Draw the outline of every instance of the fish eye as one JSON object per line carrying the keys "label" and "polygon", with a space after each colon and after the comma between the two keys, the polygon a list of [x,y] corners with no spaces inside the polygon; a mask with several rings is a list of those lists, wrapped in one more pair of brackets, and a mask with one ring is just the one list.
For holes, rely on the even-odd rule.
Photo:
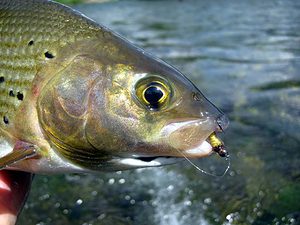
{"label": "fish eye", "polygon": [[166,106],[166,104],[170,98],[171,92],[170,86],[168,85],[166,81],[156,78],[154,80],[146,79],[139,82],[137,84],[135,88],[136,96],[141,103],[151,110],[156,111]]}
{"label": "fish eye", "polygon": [[161,84],[156,82],[152,82],[149,86],[144,89],[143,93],[143,97],[146,104],[152,109],[158,109],[160,105],[161,104],[163,103],[167,96],[166,90],[164,88]]}

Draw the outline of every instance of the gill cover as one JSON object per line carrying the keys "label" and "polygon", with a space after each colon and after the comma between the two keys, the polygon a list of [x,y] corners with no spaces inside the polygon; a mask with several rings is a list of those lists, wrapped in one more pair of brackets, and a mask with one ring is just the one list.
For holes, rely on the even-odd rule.
{"label": "gill cover", "polygon": [[104,153],[93,148],[87,140],[85,128],[89,114],[89,99],[90,91],[97,79],[101,78],[102,71],[99,65],[92,59],[82,56],[77,56],[69,63],[67,67],[57,73],[43,88],[38,101],[38,110],[40,122],[43,128],[57,151],[65,157],[72,161],[85,165],[93,164],[96,161],[106,157]]}

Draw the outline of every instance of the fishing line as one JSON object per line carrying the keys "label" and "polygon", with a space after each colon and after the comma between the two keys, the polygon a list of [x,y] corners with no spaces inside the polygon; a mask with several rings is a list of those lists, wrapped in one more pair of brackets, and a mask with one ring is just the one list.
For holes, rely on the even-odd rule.
{"label": "fishing line", "polygon": [[227,166],[223,173],[218,175],[218,174],[211,173],[206,171],[203,169],[202,169],[194,163],[182,152],[177,149],[175,150],[178,151],[191,165],[199,171],[207,175],[209,175],[215,177],[221,177],[225,176],[226,172],[227,173],[231,166],[231,161],[230,156],[228,153],[227,156],[225,158],[225,159],[227,162]]}

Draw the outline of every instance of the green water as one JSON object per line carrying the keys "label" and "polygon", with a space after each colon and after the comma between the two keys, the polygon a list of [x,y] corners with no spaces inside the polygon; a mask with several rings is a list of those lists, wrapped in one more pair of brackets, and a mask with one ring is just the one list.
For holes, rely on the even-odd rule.
{"label": "green water", "polygon": [[[95,175],[78,175],[36,176],[29,199],[20,218],[19,224],[60,225],[76,224],[127,225],[149,225],[252,224],[259,225],[300,224],[300,39],[300,2],[295,0],[208,1],[187,1],[123,1],[98,4],[79,5],[75,7],[97,21],[118,32],[136,44],[157,55],[178,68],[185,74],[217,105],[229,116],[231,123],[223,138],[231,155],[231,167],[226,176],[218,178],[201,173],[186,162],[162,168],[146,169],[115,173],[102,173]],[[201,168],[213,173],[220,173],[226,168],[226,162],[216,156],[195,161]]]}

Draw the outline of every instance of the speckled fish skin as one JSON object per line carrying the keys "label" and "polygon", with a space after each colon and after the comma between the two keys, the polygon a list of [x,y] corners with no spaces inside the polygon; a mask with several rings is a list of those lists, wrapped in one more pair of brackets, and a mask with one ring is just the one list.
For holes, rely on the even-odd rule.
{"label": "speckled fish skin", "polygon": [[177,70],[135,46],[116,34],[68,7],[51,1],[39,0],[0,0],[0,157],[22,148],[34,147],[38,155],[33,158],[22,160],[8,166],[8,168],[40,173],[74,172],[86,172],[102,170],[119,170],[142,167],[160,166],[168,163],[164,157],[186,157],[196,158],[212,154],[212,148],[206,140],[212,132],[227,128],[228,122],[225,116],[207,100],[195,86]]}
{"label": "speckled fish skin", "polygon": [[[73,10],[63,8],[56,4],[52,4],[47,1],[22,1],[0,0],[0,7],[0,89],[1,97],[0,102],[1,108],[0,114],[3,121],[4,116],[8,123],[14,123],[16,111],[32,85],[32,81],[40,68],[47,63],[47,58],[44,53],[55,54],[61,48],[68,44],[85,39],[89,37],[95,36],[95,30],[99,30],[94,24],[78,15]],[[1,127],[7,127],[2,121]],[[89,29],[82,29],[82,27],[89,27]]]}
{"label": "speckled fish skin", "polygon": [[[24,0],[1,0],[0,3],[0,111],[1,123],[0,123],[2,143],[9,142],[4,144],[4,150],[8,145],[14,146],[15,142],[20,139],[25,141],[31,137],[38,138],[41,134],[36,134],[39,127],[34,123],[31,125],[27,125],[18,129],[20,123],[24,123],[32,117],[35,122],[37,114],[29,112],[28,119],[25,115],[18,118],[20,112],[20,108],[25,107],[27,95],[30,95],[34,84],[34,78],[37,78],[37,72],[46,65],[50,59],[51,55],[55,55],[60,49],[77,41],[81,41],[90,38],[95,37],[97,33],[101,28],[91,21],[86,19],[73,10],[48,1]],[[47,155],[47,151],[42,154]],[[81,29],[84,27],[88,29]]]}

